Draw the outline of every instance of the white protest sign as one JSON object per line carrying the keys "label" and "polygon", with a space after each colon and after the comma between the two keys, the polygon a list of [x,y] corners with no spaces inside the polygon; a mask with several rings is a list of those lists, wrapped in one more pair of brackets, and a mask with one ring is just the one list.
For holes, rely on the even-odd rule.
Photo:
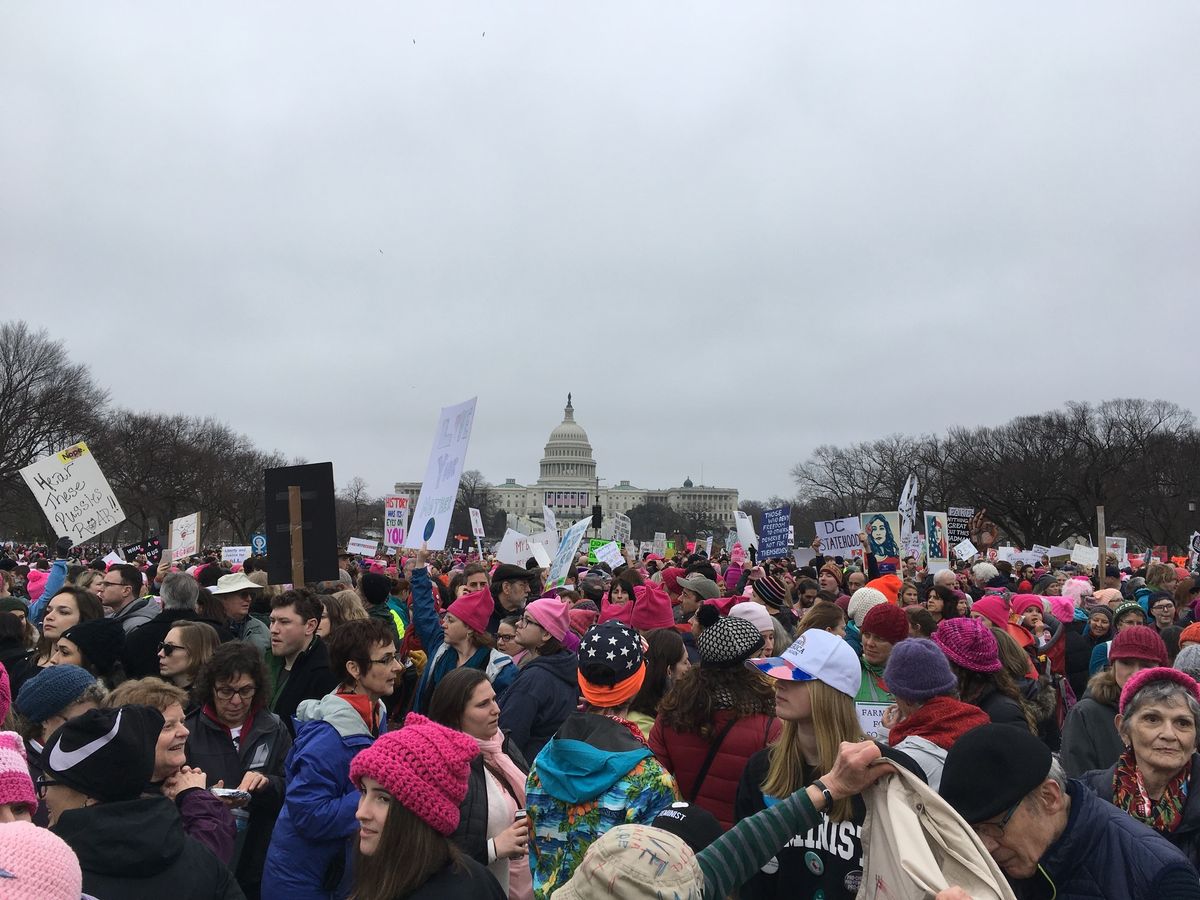
{"label": "white protest sign", "polygon": [[484,527],[482,521],[480,510],[476,508],[468,508],[472,529],[473,536],[481,539],[484,535]]}
{"label": "white protest sign", "polygon": [[1041,545],[1036,543],[1032,546],[1031,551],[1037,553],[1040,557],[1045,556],[1049,556],[1052,548],[1047,546]]}
{"label": "white protest sign", "polygon": [[711,557],[712,548],[713,540],[713,536],[709,535],[706,539],[705,546],[705,554]]}
{"label": "white protest sign", "polygon": [[540,568],[549,568],[552,562],[546,548],[543,544],[531,540],[529,544],[531,552],[537,563]]}
{"label": "white protest sign", "polygon": [[556,516],[553,510],[549,506],[543,505],[543,527],[545,532],[553,536],[554,541],[554,545],[557,545],[558,535]]}
{"label": "white protest sign", "polygon": [[350,537],[347,543],[347,553],[354,555],[358,555],[373,558],[377,552],[378,548],[378,541],[357,537]]}
{"label": "white protest sign", "polygon": [[898,501],[898,510],[901,520],[901,541],[912,532],[917,512],[917,494],[919,486],[919,481],[915,474],[909,474]]}
{"label": "white protest sign", "polygon": [[523,567],[532,554],[529,537],[510,528],[506,532],[496,550],[496,558],[499,562]]}
{"label": "white protest sign", "polygon": [[462,403],[442,409],[432,445],[425,475],[404,546],[410,549],[420,549],[423,543],[431,550],[444,550],[451,518],[457,497],[459,485],[472,428],[477,398],[472,398]]}
{"label": "white protest sign", "polygon": [[565,583],[568,572],[574,562],[576,551],[586,531],[591,526],[591,517],[589,516],[572,525],[564,534],[559,544],[558,551],[554,558],[552,567],[547,580],[547,587],[558,587]]}
{"label": "white protest sign", "polygon": [[1071,549],[1057,545],[1050,548],[1048,555],[1052,558],[1066,556],[1070,555]]}
{"label": "white protest sign", "polygon": [[855,707],[863,733],[869,738],[887,744],[890,729],[883,725],[883,716],[892,705],[888,703],[856,702]]}
{"label": "white protest sign", "polygon": [[666,534],[663,532],[656,532],[654,537],[653,552],[659,556],[664,556],[666,549]]}
{"label": "white protest sign", "polygon": [[814,559],[816,554],[811,548],[798,548],[793,551],[793,556],[797,566],[801,567],[809,565]]}
{"label": "white protest sign", "polygon": [[631,532],[631,521],[629,517],[622,513],[615,513],[609,518],[613,525],[613,539],[623,544],[630,540]]}
{"label": "white protest sign", "polygon": [[222,547],[221,554],[222,560],[234,564],[242,564],[252,553],[252,548],[249,546],[228,546]]}
{"label": "white protest sign", "polygon": [[126,561],[115,551],[112,551],[102,558],[102,562],[107,566],[123,563]]}
{"label": "white protest sign", "polygon": [[740,510],[735,512],[735,521],[738,538],[743,547],[748,550],[750,546],[754,546],[757,553],[758,541],[754,528],[753,522],[748,514]]}
{"label": "white protest sign", "polygon": [[860,529],[860,520],[858,515],[846,518],[814,522],[815,533],[820,542],[820,553],[824,556],[834,557],[839,556],[848,557],[853,550],[861,546],[859,538]]}
{"label": "white protest sign", "polygon": [[1071,562],[1081,565],[1094,568],[1099,564],[1099,548],[1080,545],[1076,545],[1072,549],[1070,557]]}
{"label": "white protest sign", "polygon": [[910,557],[914,558],[918,564],[921,562],[925,548],[924,537],[921,532],[913,531],[906,538],[902,539],[902,550],[905,558]]}
{"label": "white protest sign", "polygon": [[1128,566],[1127,546],[1127,539],[1120,537],[1106,537],[1105,541],[1106,553],[1114,555],[1116,558],[1118,567],[1123,568]]}
{"label": "white protest sign", "polygon": [[623,565],[625,561],[617,542],[611,542],[597,547],[593,552],[598,562],[607,563],[611,568],[615,569],[619,566]]}
{"label": "white protest sign", "polygon": [[403,548],[408,527],[409,505],[409,497],[405,495],[387,495],[384,499],[385,506],[384,533],[384,544],[386,548]]}
{"label": "white protest sign", "polygon": [[1013,561],[1014,554],[1018,552],[1016,548],[1012,546],[1003,546],[996,548],[997,553],[996,560],[1011,562]]}
{"label": "white protest sign", "polygon": [[1188,566],[1189,570],[1195,570],[1197,559],[1200,558],[1200,531],[1194,531],[1189,541]]}
{"label": "white protest sign", "polygon": [[79,544],[124,521],[126,517],[86,443],[81,442],[35,462],[19,471],[58,537],[69,537]]}
{"label": "white protest sign", "polygon": [[531,544],[538,543],[542,545],[551,556],[557,553],[558,543],[557,536],[544,531],[529,534],[529,540]]}
{"label": "white protest sign", "polygon": [[962,541],[954,547],[954,553],[959,560],[967,560],[977,555],[978,551],[974,544],[968,539]]}
{"label": "white protest sign", "polygon": [[198,512],[171,521],[169,528],[169,545],[172,562],[184,559],[197,553],[200,514]]}

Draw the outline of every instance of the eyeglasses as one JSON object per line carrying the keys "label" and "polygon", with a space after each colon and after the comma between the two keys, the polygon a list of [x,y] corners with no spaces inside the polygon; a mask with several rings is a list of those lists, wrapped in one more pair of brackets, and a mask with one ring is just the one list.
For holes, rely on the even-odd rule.
{"label": "eyeglasses", "polygon": [[497,634],[496,638],[498,642],[501,641],[507,641],[515,639],[515,633],[513,634]]}
{"label": "eyeglasses", "polygon": [[372,659],[369,661],[373,664],[389,666],[395,662],[397,658],[397,654],[393,653],[389,653],[378,659]]}
{"label": "eyeglasses", "polygon": [[1002,839],[1006,828],[1014,814],[1025,798],[1021,797],[1006,813],[999,823],[982,823],[971,826],[977,835],[997,843]]}
{"label": "eyeglasses", "polygon": [[35,783],[36,792],[39,799],[45,799],[48,786],[60,785],[60,782],[44,777],[39,777]]}
{"label": "eyeglasses", "polygon": [[1174,611],[1174,604],[1159,604],[1151,607],[1151,611],[1159,613],[1169,611]]}
{"label": "eyeglasses", "polygon": [[222,688],[216,688],[215,693],[218,698],[228,701],[232,699],[236,695],[243,701],[248,701],[255,695],[257,688],[251,685],[239,689],[235,689],[226,687]]}
{"label": "eyeglasses", "polygon": [[124,585],[124,581],[113,582],[102,580],[97,584],[104,587],[120,587]]}
{"label": "eyeglasses", "polygon": [[186,647],[165,642],[161,642],[156,650],[164,656],[170,656],[177,650],[182,650],[187,651]]}

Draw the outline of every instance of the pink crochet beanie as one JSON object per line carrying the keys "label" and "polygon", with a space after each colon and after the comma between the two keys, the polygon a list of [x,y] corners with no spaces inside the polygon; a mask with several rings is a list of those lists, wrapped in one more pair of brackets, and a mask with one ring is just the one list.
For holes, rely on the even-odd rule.
{"label": "pink crochet beanie", "polygon": [[0,723],[3,723],[8,716],[12,701],[10,680],[4,664],[0,664]]}
{"label": "pink crochet beanie", "polygon": [[0,825],[0,865],[2,893],[7,900],[79,900],[82,894],[82,874],[79,862],[74,852],[64,840],[48,830],[27,822],[22,821]]}
{"label": "pink crochet beanie", "polygon": [[369,747],[361,751],[353,758],[350,769],[350,780],[361,789],[363,777],[374,779],[399,802],[441,834],[448,836],[458,827],[460,816],[459,808],[467,792],[470,762],[480,752],[476,740],[462,732],[438,724],[417,713],[410,713],[401,729],[383,734]]}
{"label": "pink crochet beanie", "polygon": [[992,673],[1002,670],[997,641],[987,625],[977,619],[955,618],[939,622],[932,639],[942,650],[950,662],[970,671],[981,673]]}
{"label": "pink crochet beanie", "polygon": [[0,731],[0,804],[24,804],[32,815],[37,810],[38,802],[28,768],[23,741],[16,732]]}

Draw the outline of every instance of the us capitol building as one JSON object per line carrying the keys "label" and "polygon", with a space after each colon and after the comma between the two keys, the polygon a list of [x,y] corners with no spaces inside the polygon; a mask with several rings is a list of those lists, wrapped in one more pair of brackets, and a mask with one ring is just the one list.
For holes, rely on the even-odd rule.
{"label": "us capitol building", "polygon": [[[737,489],[695,485],[689,477],[678,487],[654,490],[639,488],[626,479],[606,488],[600,486],[591,444],[585,431],[575,420],[571,397],[568,393],[563,420],[549,435],[540,464],[540,476],[535,484],[523,485],[510,478],[492,488],[498,509],[507,514],[509,526],[520,530],[522,520],[530,520],[534,532],[541,530],[543,504],[555,512],[560,531],[579,519],[590,514],[593,504],[600,503],[604,516],[604,533],[611,528],[610,514],[617,512],[625,513],[644,503],[658,503],[684,514],[705,513],[729,529],[735,527],[734,515],[738,504]],[[400,482],[395,484],[395,492],[417,498],[421,486],[419,482]]]}

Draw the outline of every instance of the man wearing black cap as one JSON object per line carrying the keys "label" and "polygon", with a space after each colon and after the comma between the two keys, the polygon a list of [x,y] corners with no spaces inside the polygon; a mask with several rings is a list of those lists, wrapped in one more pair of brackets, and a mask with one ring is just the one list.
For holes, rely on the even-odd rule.
{"label": "man wearing black cap", "polygon": [[185,834],[176,805],[162,796],[141,796],[154,771],[156,742],[165,723],[162,714],[152,707],[132,705],[114,709],[94,709],[67,721],[47,741],[41,759],[44,774],[36,786],[46,802],[51,830],[73,848],[83,871],[83,892],[100,897],[120,897],[129,900],[160,898],[240,898],[244,896],[230,872],[210,851]]}
{"label": "man wearing black cap", "polygon": [[1159,834],[1114,805],[1103,800],[1079,781],[1068,779],[1046,745],[1033,734],[1004,725],[989,724],[968,731],[948,750],[939,792],[975,830],[1021,900],[1097,900],[1200,898],[1200,875],[1183,854]]}
{"label": "man wearing black cap", "polygon": [[489,633],[495,633],[502,617],[521,613],[531,589],[530,572],[519,566],[504,563],[499,565],[492,575],[490,586],[494,601],[495,610],[488,624]]}

